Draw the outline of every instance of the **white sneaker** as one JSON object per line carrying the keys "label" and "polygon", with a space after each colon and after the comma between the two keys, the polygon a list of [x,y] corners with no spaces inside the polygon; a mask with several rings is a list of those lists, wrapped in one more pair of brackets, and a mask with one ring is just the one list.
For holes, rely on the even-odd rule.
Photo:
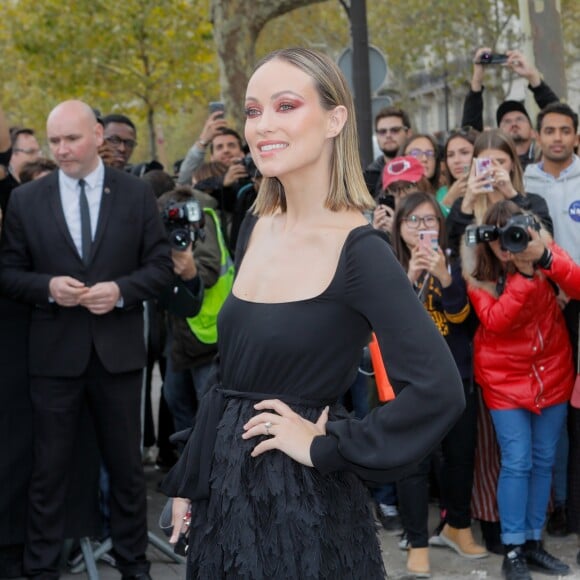
{"label": "white sneaker", "polygon": [[410,547],[410,544],[406,533],[404,532],[403,532],[400,537],[398,544],[399,549],[403,550],[404,551],[408,551]]}

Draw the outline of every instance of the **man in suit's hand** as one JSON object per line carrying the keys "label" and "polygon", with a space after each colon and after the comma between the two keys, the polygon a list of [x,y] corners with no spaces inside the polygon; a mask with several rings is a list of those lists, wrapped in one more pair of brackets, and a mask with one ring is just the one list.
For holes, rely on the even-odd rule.
{"label": "man in suit's hand", "polygon": [[101,282],[87,289],[87,292],[82,295],[79,301],[80,305],[85,307],[92,313],[98,315],[106,314],[115,308],[121,298],[119,286],[114,282]]}
{"label": "man in suit's hand", "polygon": [[65,307],[72,307],[80,305],[81,297],[88,293],[88,289],[83,282],[69,276],[57,276],[52,278],[49,283],[49,293],[51,298],[59,305]]}

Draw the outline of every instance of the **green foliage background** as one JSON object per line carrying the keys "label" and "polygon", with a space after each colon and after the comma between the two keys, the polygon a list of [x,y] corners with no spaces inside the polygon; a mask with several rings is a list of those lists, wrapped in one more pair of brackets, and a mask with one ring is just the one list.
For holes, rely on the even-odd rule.
{"label": "green foliage background", "polygon": [[[131,116],[139,125],[139,145],[133,161],[149,159],[156,147],[162,161],[169,162],[181,157],[197,136],[207,113],[207,101],[220,99],[219,69],[213,37],[210,0],[76,0],[65,5],[59,0],[4,0],[0,5],[0,41],[3,48],[3,66],[0,72],[0,101],[12,124],[30,125],[42,134],[47,113],[58,102],[67,98],[82,98],[105,113],[122,112]],[[470,74],[470,59],[477,46],[487,45],[504,49],[518,46],[519,39],[513,31],[518,12],[517,0],[390,0],[367,3],[370,42],[384,52],[396,80],[396,92],[403,101],[414,86],[414,74],[418,69],[437,74],[447,70],[452,88],[466,81]],[[336,57],[350,42],[349,21],[340,0],[328,0],[297,9],[268,23],[261,33],[255,50],[258,57],[276,48],[293,45],[304,45],[321,49]],[[564,38],[572,58],[577,58],[575,48],[580,45],[580,1],[562,0]],[[241,26],[252,14],[239,14]]]}

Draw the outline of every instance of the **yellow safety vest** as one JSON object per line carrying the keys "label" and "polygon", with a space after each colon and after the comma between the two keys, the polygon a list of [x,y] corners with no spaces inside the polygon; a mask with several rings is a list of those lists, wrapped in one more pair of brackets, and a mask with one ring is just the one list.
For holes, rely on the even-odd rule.
{"label": "yellow safety vest", "polygon": [[217,344],[217,317],[221,308],[232,288],[234,280],[234,264],[230,256],[224,240],[218,216],[214,210],[209,207],[202,210],[211,217],[215,223],[218,243],[221,255],[220,264],[220,273],[217,281],[211,288],[205,288],[201,309],[195,317],[185,318],[192,332],[200,342],[207,344]]}

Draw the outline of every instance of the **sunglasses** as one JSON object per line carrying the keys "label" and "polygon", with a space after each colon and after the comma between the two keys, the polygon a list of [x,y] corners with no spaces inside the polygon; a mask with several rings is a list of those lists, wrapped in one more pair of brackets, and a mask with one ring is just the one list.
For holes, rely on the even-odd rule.
{"label": "sunglasses", "polygon": [[394,135],[398,135],[402,131],[407,131],[408,129],[407,127],[403,126],[395,126],[397,127],[386,128],[376,129],[376,134],[381,136],[385,136],[388,134]]}

